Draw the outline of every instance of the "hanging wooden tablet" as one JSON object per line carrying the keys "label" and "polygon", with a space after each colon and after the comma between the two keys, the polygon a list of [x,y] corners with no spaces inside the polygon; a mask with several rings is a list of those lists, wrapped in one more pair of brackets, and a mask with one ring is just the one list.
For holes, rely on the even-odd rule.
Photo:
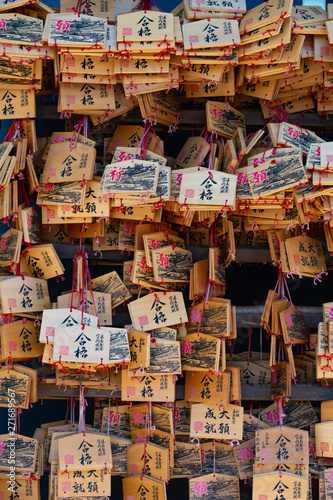
{"label": "hanging wooden tablet", "polygon": [[203,137],[198,136],[196,137],[189,137],[184,145],[181,150],[176,159],[176,164],[180,167],[185,168],[194,167],[200,164],[198,163],[205,160],[209,150],[209,145],[204,141]]}
{"label": "hanging wooden tablet", "polygon": [[138,370],[140,368],[146,368],[150,363],[150,345],[151,347],[150,338],[150,334],[146,333],[130,328],[128,331],[128,338],[130,351],[131,355],[131,359],[128,363],[129,368]]}
{"label": "hanging wooden tablet", "polygon": [[126,500],[130,497],[134,498],[134,500],[138,500],[144,498],[147,500],[166,500],[166,489],[165,482],[159,480],[146,475],[135,475],[122,478],[123,499]]}
{"label": "hanging wooden tablet", "polygon": [[[141,331],[146,331],[151,330],[157,327],[173,325],[186,322],[188,318],[185,307],[183,297],[181,292],[166,292],[166,295],[162,292],[155,292],[157,293],[147,295],[128,304],[128,307],[134,329]],[[142,311],[144,311],[145,315],[142,315]]]}
{"label": "hanging wooden tablet", "polygon": [[100,194],[133,194],[150,196],[149,195],[156,195],[158,176],[160,167],[156,163],[142,160],[130,160],[111,164],[106,166],[102,178],[100,190]]}
{"label": "hanging wooden tablet", "polygon": [[58,440],[59,466],[61,470],[66,470],[70,471],[79,470],[91,470],[91,466],[97,469],[102,469],[106,466],[111,469],[112,467],[112,462],[111,445],[109,437],[98,434],[71,433],[71,434]]}
{"label": "hanging wooden tablet", "polygon": [[219,247],[214,247],[209,249],[209,279],[218,284],[225,286],[226,283],[225,278],[225,266],[224,262],[223,255]]}
{"label": "hanging wooden tablet", "polygon": [[100,251],[117,250],[119,245],[119,221],[114,221],[113,223],[105,226],[104,232],[105,236],[96,236],[93,241],[93,251]]}
{"label": "hanging wooden tablet", "polygon": [[288,464],[302,463],[307,464],[309,463],[308,449],[308,433],[305,431],[284,426],[281,430],[280,426],[269,429],[260,430],[256,432],[256,453],[255,462],[264,464],[266,462],[272,464],[277,464],[281,463]]}
{"label": "hanging wooden tablet", "polygon": [[2,308],[2,312],[6,314],[25,313],[39,311],[41,311],[45,308],[50,308],[50,303],[46,280],[41,279],[26,277],[23,281],[22,277],[14,277],[7,280],[0,282],[0,295]]}
{"label": "hanging wooden tablet", "polygon": [[189,477],[200,475],[202,472],[202,464],[200,447],[196,444],[179,442],[176,441],[174,444],[174,463],[173,467],[171,471],[171,478],[174,479],[174,478]]}
{"label": "hanging wooden tablet", "polygon": [[230,374],[225,372],[220,374],[207,372],[206,374],[197,372],[191,373],[187,371],[185,381],[185,400],[194,403],[204,403],[225,405],[229,405],[230,385]]}
{"label": "hanging wooden tablet", "polygon": [[23,232],[12,228],[4,233],[1,237],[0,242],[1,251],[0,260],[0,266],[3,267],[19,262],[21,245],[22,244]]}
{"label": "hanging wooden tablet", "polygon": [[152,423],[155,428],[174,435],[173,411],[173,407],[170,403],[169,406],[165,406],[157,404],[153,404],[151,409],[152,411]]}
{"label": "hanging wooden tablet", "polygon": [[128,446],[127,451],[127,461],[128,473],[129,475],[138,474],[143,474],[166,482],[170,480],[169,467],[169,450],[155,444],[147,442],[142,443],[138,443]]}
{"label": "hanging wooden tablet", "polygon": [[193,265],[192,252],[181,248],[174,248],[174,245],[170,245],[159,249],[152,250],[152,260],[155,280],[159,282],[189,282],[190,276],[190,271]]}
{"label": "hanging wooden tablet", "polygon": [[111,482],[110,475],[102,473],[105,466],[97,471],[93,466],[90,470],[84,470],[70,471],[69,470],[65,477],[62,470],[58,469],[58,494],[63,496],[69,494],[71,498],[82,498],[82,494],[84,494],[95,497],[101,497],[104,495],[111,495]]}
{"label": "hanging wooden tablet", "polygon": [[38,445],[38,441],[35,439],[14,433],[10,433],[8,434],[4,434],[0,436],[0,440],[3,445],[2,452],[0,458],[0,468],[7,471],[11,469],[11,456],[13,456],[12,449],[15,448],[15,470],[18,472],[28,472],[35,473]]}
{"label": "hanging wooden tablet", "polygon": [[177,330],[172,328],[165,328],[161,327],[163,328],[158,328],[154,330],[154,336],[156,339],[173,340],[173,341],[177,340]]}
{"label": "hanging wooden tablet", "polygon": [[216,19],[216,17],[212,23],[210,19],[207,19],[186,24],[182,26],[184,45],[185,50],[195,53],[195,49],[200,48],[217,46],[221,47],[240,44],[240,39],[239,35],[238,24],[236,20],[230,20]]}
{"label": "hanging wooden tablet", "polygon": [[173,14],[159,13],[149,10],[142,15],[142,12],[123,14],[118,17],[117,32],[117,42],[131,42],[154,41],[160,41],[165,40],[170,42],[174,41],[173,18]]}
{"label": "hanging wooden tablet", "polygon": [[131,283],[135,284],[139,287],[146,287],[151,289],[160,290],[167,290],[168,286],[166,285],[156,283],[154,277],[153,269],[148,267],[146,263],[146,259],[144,251],[135,251],[133,264],[132,268],[131,279]]}
{"label": "hanging wooden tablet", "polygon": [[[14,405],[13,408],[28,408],[29,404],[29,397],[31,381],[30,377],[22,373],[15,372],[14,370],[7,370],[7,369],[0,373],[0,407],[9,407],[9,403]],[[10,431],[15,430],[14,426],[13,429],[9,428]]]}
{"label": "hanging wooden tablet", "polygon": [[122,401],[167,401],[171,402],[175,400],[175,386],[172,375],[144,375],[139,377],[137,376],[130,376],[128,369],[122,369]]}
{"label": "hanging wooden tablet", "polygon": [[5,479],[0,479],[0,495],[3,495],[3,500],[10,500],[15,495],[18,499],[23,500],[32,500],[36,499],[39,500],[40,496],[40,481],[34,473],[35,479],[34,481],[24,478],[20,478],[13,481],[14,486]]}
{"label": "hanging wooden tablet", "polygon": [[188,173],[184,172],[179,197],[179,203],[189,204],[204,205],[235,206],[235,200],[237,177],[223,172],[199,171],[195,173]]}
{"label": "hanging wooden tablet", "polygon": [[42,245],[38,245],[31,248],[27,248],[21,255],[20,268],[20,272],[25,276],[29,276],[35,278],[49,279],[64,274],[65,270],[52,244],[44,244]]}
{"label": "hanging wooden tablet", "polygon": [[154,375],[165,374],[181,374],[181,363],[180,342],[176,341],[160,339],[156,339],[155,342],[151,342],[150,349],[150,365],[144,370],[148,374]]}
{"label": "hanging wooden tablet", "polygon": [[45,189],[45,185],[41,184],[37,197],[37,203],[40,205],[46,204],[49,205],[72,204],[77,205],[81,205],[84,201],[86,186],[82,187],[82,178],[80,181],[72,182],[65,182],[52,184],[52,190]]}
{"label": "hanging wooden tablet", "polygon": [[104,330],[87,326],[80,326],[74,326],[62,328],[55,328],[54,335],[54,341],[53,358],[57,361],[61,359],[63,361],[70,361],[80,363],[98,363],[107,364],[109,357],[110,339]]}
{"label": "hanging wooden tablet", "polygon": [[14,91],[8,90],[0,90],[0,100],[2,103],[3,107],[0,108],[0,119],[15,119],[19,118],[21,119],[34,118],[36,114],[35,99],[35,90],[13,90]]}
{"label": "hanging wooden tablet", "polygon": [[281,362],[274,365],[274,368],[276,375],[275,381],[272,377],[271,382],[271,397],[274,399],[282,397],[289,397],[291,393],[289,386],[290,380],[291,382],[289,363]]}
{"label": "hanging wooden tablet", "polygon": [[331,457],[332,453],[333,441],[333,426],[331,421],[328,422],[318,423],[315,426],[316,451],[317,457]]}
{"label": "hanging wooden tablet", "polygon": [[234,134],[237,128],[241,128],[246,136],[245,122],[245,118],[243,114],[238,111],[227,104],[213,101],[207,101],[206,108],[207,128],[209,132],[215,132],[223,137],[231,138]]}
{"label": "hanging wooden tablet", "polygon": [[40,229],[40,223],[39,216],[36,210],[32,207],[27,207],[23,209],[22,208],[21,212],[23,228],[23,236],[24,242],[32,244],[39,244],[41,240]]}
{"label": "hanging wooden tablet", "polygon": [[111,294],[112,302],[112,307],[113,309],[127,300],[132,297],[115,270],[109,273],[96,278],[92,279],[92,286],[93,290],[98,292]]}
{"label": "hanging wooden tablet", "polygon": [[231,376],[230,381],[230,401],[233,402],[239,402],[240,404],[241,398],[241,371],[240,367],[232,366],[228,364],[227,363],[226,370],[226,371],[230,373]]}
{"label": "hanging wooden tablet", "polygon": [[123,220],[119,220],[119,240],[118,245],[120,250],[131,251],[135,251],[135,234],[136,228],[138,224],[135,220],[134,222]]}
{"label": "hanging wooden tablet", "polygon": [[247,174],[248,182],[249,182],[253,198],[257,199],[261,196],[267,196],[286,189],[293,187],[302,183],[306,183],[307,179],[304,168],[298,157],[287,160],[283,164],[275,164],[270,161],[262,164],[259,168],[255,169]]}
{"label": "hanging wooden tablet", "polygon": [[48,40],[49,45],[54,45],[55,43],[59,46],[70,46],[77,45],[81,47],[88,47],[96,44],[104,46],[106,39],[106,32],[107,20],[102,18],[92,17],[82,14],[78,15],[74,14],[61,13],[57,16],[53,16],[50,21]]}
{"label": "hanging wooden tablet", "polygon": [[95,149],[83,150],[75,148],[72,151],[64,150],[48,155],[40,181],[42,183],[61,183],[71,181],[80,181],[92,179],[95,165],[96,151]]}
{"label": "hanging wooden tablet", "polygon": [[279,313],[280,320],[285,344],[295,343],[304,343],[308,341],[308,336],[307,327],[305,321],[304,314],[295,307],[291,307],[286,309]]}
{"label": "hanging wooden tablet", "polygon": [[209,495],[209,498],[218,499],[223,491],[223,495],[224,495],[233,500],[237,500],[239,497],[239,481],[238,477],[231,476],[220,474],[212,474],[214,473],[190,479],[189,484],[189,496],[190,500],[202,500]]}
{"label": "hanging wooden tablet", "polygon": [[113,406],[103,408],[101,431],[103,433],[108,433],[112,436],[117,436],[121,438],[126,438],[126,439],[131,437],[130,426],[130,415],[129,410],[127,405],[119,405]]}
{"label": "hanging wooden tablet", "polygon": [[[43,312],[42,321],[39,334],[39,342],[46,343],[50,342],[53,343],[54,333],[55,328],[60,328],[78,325],[80,325],[82,321],[82,312],[75,309],[70,310],[70,308],[59,308],[55,309],[46,309]],[[92,316],[91,314],[83,313],[83,324],[97,328],[97,316]]]}
{"label": "hanging wooden tablet", "polygon": [[218,439],[242,439],[243,423],[243,408],[235,405],[228,405],[221,407],[218,405],[196,404],[191,406],[191,423],[190,436],[192,437]]}
{"label": "hanging wooden tablet", "polygon": [[268,500],[272,500],[276,499],[277,494],[281,496],[286,495],[286,498],[289,498],[291,492],[297,491],[297,497],[301,500],[307,500],[308,496],[308,478],[284,472],[283,473],[275,472],[253,476],[253,495],[259,498],[263,491]]}
{"label": "hanging wooden tablet", "polygon": [[238,446],[233,446],[233,451],[237,466],[239,478],[242,480],[249,478],[253,476],[253,469],[255,453],[255,438],[245,441]]}
{"label": "hanging wooden tablet", "polygon": [[23,365],[21,365],[15,364],[17,365],[13,365],[13,370],[19,373],[29,376],[30,380],[30,382],[29,403],[34,403],[38,401],[37,393],[38,381],[38,374],[37,370],[28,367]]}
{"label": "hanging wooden tablet", "polygon": [[231,307],[230,300],[210,297],[203,308],[203,302],[199,302],[189,308],[188,311],[189,320],[187,326],[187,334],[195,333],[199,330],[203,334],[222,337],[230,337],[231,329]]}
{"label": "hanging wooden tablet", "polygon": [[113,467],[110,475],[125,475],[127,472],[127,450],[128,446],[132,443],[130,439],[126,439],[115,436],[110,436],[111,444],[112,455]]}
{"label": "hanging wooden tablet", "polygon": [[174,419],[175,425],[174,424],[175,435],[180,435],[189,434],[190,430],[190,404],[182,400],[175,401],[174,415]]}
{"label": "hanging wooden tablet", "polygon": [[28,320],[20,320],[12,323],[1,325],[1,344],[2,354],[7,358],[18,359],[22,360],[41,356],[43,353],[43,345],[38,342],[39,334],[38,329],[34,325],[34,321]]}
{"label": "hanging wooden tablet", "polygon": [[279,131],[278,142],[284,145],[288,145],[292,147],[302,148],[303,154],[307,155],[310,150],[311,144],[316,143],[321,143],[326,142],[318,136],[313,132],[302,128],[298,126],[283,122],[280,127]]}
{"label": "hanging wooden tablet", "polygon": [[234,447],[230,445],[217,442],[215,440],[203,443],[200,443],[202,462],[202,474],[207,474],[214,473],[214,469],[218,474],[225,474],[231,476],[238,476],[237,464],[233,453]]}
{"label": "hanging wooden tablet", "polygon": [[[297,402],[293,401],[289,401],[284,403],[283,412],[285,414],[284,418],[284,422],[287,426],[295,428],[304,428],[311,423],[311,424],[316,423],[318,419],[310,401],[301,401]],[[270,426],[274,426],[278,425],[279,419],[279,413],[275,405],[273,404],[261,411],[261,419]]]}
{"label": "hanging wooden tablet", "polygon": [[185,248],[185,244],[183,239],[176,236],[173,231],[167,231],[161,232],[147,234],[143,235],[144,248],[146,256],[147,264],[149,267],[153,267],[152,255],[152,251],[158,249],[171,245],[176,245],[181,248]]}
{"label": "hanging wooden tablet", "polygon": [[318,274],[322,272],[326,271],[326,264],[323,249],[321,242],[315,239],[307,237],[303,238],[301,235],[300,237],[290,238],[286,241],[286,246],[291,272]]}
{"label": "hanging wooden tablet", "polygon": [[205,335],[198,333],[182,336],[181,345],[181,353],[182,369],[185,371],[202,371],[206,372],[210,370],[214,371],[218,371],[220,350],[220,339],[207,335]]}

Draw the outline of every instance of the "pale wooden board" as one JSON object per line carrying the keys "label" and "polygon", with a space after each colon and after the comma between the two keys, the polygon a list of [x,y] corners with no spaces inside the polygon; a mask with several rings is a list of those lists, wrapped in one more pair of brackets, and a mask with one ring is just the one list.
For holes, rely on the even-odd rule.
{"label": "pale wooden board", "polygon": [[173,15],[171,14],[157,12],[150,10],[151,11],[139,12],[135,12],[119,15],[117,19],[117,42],[125,42],[158,41],[166,40],[170,42],[174,42]]}
{"label": "pale wooden board", "polygon": [[191,406],[191,422],[190,437],[219,439],[242,439],[243,425],[243,408],[235,405],[228,405],[220,407],[217,405],[195,404]]}

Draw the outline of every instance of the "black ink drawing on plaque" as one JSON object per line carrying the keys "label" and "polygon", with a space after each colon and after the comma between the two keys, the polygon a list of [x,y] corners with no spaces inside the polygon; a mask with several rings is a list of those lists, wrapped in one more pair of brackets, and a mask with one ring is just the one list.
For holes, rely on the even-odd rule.
{"label": "black ink drawing on plaque", "polygon": [[170,411],[168,408],[162,407],[157,407],[153,405],[152,408],[152,424],[158,429],[163,431],[167,433],[171,433],[171,426]]}
{"label": "black ink drawing on plaque", "polygon": [[[38,440],[32,439],[15,434],[13,436],[9,435],[4,435],[0,436],[0,440],[3,444],[6,443],[2,448],[2,452],[0,458],[0,468],[6,470],[10,468],[11,458],[11,449],[10,444],[15,443],[15,469],[17,470],[33,472],[35,471],[37,452],[37,448]],[[16,439],[12,440],[14,436]]]}
{"label": "black ink drawing on plaque", "polygon": [[172,441],[173,438],[171,434],[166,433],[162,431],[152,431],[150,434],[150,441],[155,444],[159,445],[170,450]]}
{"label": "black ink drawing on plaque", "polygon": [[[205,483],[205,488],[200,487],[199,489],[196,485],[196,479],[190,481],[190,498],[198,500],[207,500],[208,497],[211,500],[218,500],[222,498],[225,500],[239,500],[239,477],[223,476],[216,474],[214,478],[213,475],[204,477]],[[200,478],[198,478],[199,484],[200,485]]]}
{"label": "black ink drawing on plaque", "polygon": [[192,444],[176,442],[174,449],[174,466],[171,474],[173,477],[182,476],[200,476],[202,473],[202,465],[200,449],[198,446]]}
{"label": "black ink drawing on plaque", "polygon": [[169,340],[175,341],[177,336],[177,330],[176,330],[169,328],[159,328],[154,330],[154,336],[156,339],[160,339]]}
{"label": "black ink drawing on plaque", "polygon": [[41,45],[42,43],[43,22],[42,20],[26,16],[15,14],[15,17],[8,17],[12,15],[1,14],[5,18],[1,20],[5,27],[1,30],[0,39],[1,41],[16,42],[23,44],[37,44]]}
{"label": "black ink drawing on plaque", "polygon": [[157,269],[158,281],[177,282],[185,282],[190,281],[190,272],[193,266],[192,252],[181,249],[172,250],[172,247],[165,247],[165,255],[163,251],[163,248],[155,253],[153,252],[152,258],[155,259],[155,264]]}
{"label": "black ink drawing on plaque", "polygon": [[[14,66],[8,59],[8,61],[4,59],[0,61],[0,73],[1,75],[5,75],[7,77],[16,77],[22,79],[31,79],[32,75],[33,66],[28,64],[21,63]],[[1,82],[3,81],[1,78]]]}
{"label": "black ink drawing on plaque", "polygon": [[104,191],[115,192],[131,192],[136,193],[140,192],[144,193],[149,192],[155,192],[156,188],[157,175],[159,168],[157,164],[144,161],[135,160],[128,162],[121,162],[117,164],[108,165],[105,169],[103,176],[102,183]]}
{"label": "black ink drawing on plaque", "polygon": [[1,377],[0,394],[0,406],[8,407],[8,389],[15,391],[15,399],[16,407],[25,407],[26,400],[29,380],[29,377],[24,377],[11,371],[6,370],[5,374]]}
{"label": "black ink drawing on plaque", "polygon": [[157,185],[156,196],[164,198],[169,198],[170,194],[170,181],[171,169],[168,167],[160,167],[160,169],[158,177],[158,181]]}
{"label": "black ink drawing on plaque", "polygon": [[[97,18],[95,17],[91,18],[82,15],[76,19],[71,18],[68,22],[65,15],[61,20],[61,14],[57,19],[51,19],[50,27],[49,40],[50,45],[56,42],[59,44],[65,44],[70,43],[87,45],[100,44],[104,46],[106,38],[106,19]],[[67,27],[66,23],[70,23],[67,32]]]}
{"label": "black ink drawing on plaque", "polygon": [[40,187],[40,191],[38,194],[38,203],[47,205],[49,201],[53,204],[66,204],[70,205],[74,204],[78,205],[82,204],[83,200],[82,191],[82,181],[75,181],[73,182],[56,183],[52,185],[52,190],[46,190],[42,184]]}
{"label": "black ink drawing on plaque", "polygon": [[13,231],[9,231],[1,238],[2,248],[0,258],[0,265],[4,265],[1,263],[9,263],[14,261],[15,257],[16,249],[18,241],[19,232]]}
{"label": "black ink drawing on plaque", "polygon": [[276,192],[290,186],[303,182],[303,183],[307,182],[305,170],[298,156],[287,159],[283,162],[276,163],[262,168],[258,167],[252,172],[247,174],[253,197],[257,198],[260,196],[265,196],[266,193],[271,193]]}
{"label": "black ink drawing on plaque", "polygon": [[293,401],[288,401],[284,406],[283,410],[285,415],[284,420],[284,425],[289,427],[300,428],[304,428],[311,424],[318,422],[318,418],[316,414],[310,401],[303,401],[299,402]]}
{"label": "black ink drawing on plaque", "polygon": [[178,341],[173,342],[169,341],[164,342],[163,340],[158,341],[158,340],[150,347],[150,366],[145,369],[146,373],[163,374],[176,374],[181,373],[180,344]]}
{"label": "black ink drawing on plaque", "polygon": [[[30,219],[31,223],[30,226],[27,222],[28,234],[28,242],[31,243],[39,243],[41,239],[40,230],[40,223],[38,213],[34,210],[30,215]],[[23,213],[23,218],[24,216],[24,211]]]}
{"label": "black ink drawing on plaque", "polygon": [[[123,438],[131,438],[130,425],[130,417],[129,412],[117,411],[117,407],[110,407],[109,420],[110,420],[109,431],[110,436],[117,436]],[[102,433],[107,433],[108,429],[107,415],[108,408],[103,410],[103,416],[101,430]]]}
{"label": "black ink drawing on plaque", "polygon": [[[182,351],[182,365],[186,365],[186,367],[201,368],[211,368],[215,367],[216,363],[216,358],[217,350],[216,343],[209,339],[203,337],[198,338],[194,338],[189,341],[183,340]],[[187,343],[184,345],[185,341]]]}
{"label": "black ink drawing on plaque", "polygon": [[[238,472],[237,465],[233,452],[233,448],[215,446],[215,472],[220,474],[224,474],[232,476],[238,476]],[[202,449],[202,474],[204,475],[214,473],[214,451],[212,444],[208,450]]]}
{"label": "black ink drawing on plaque", "polygon": [[127,329],[106,328],[102,328],[110,332],[110,341],[109,358],[109,362],[118,362],[129,361],[131,357],[130,352],[127,333]]}
{"label": "black ink drawing on plaque", "polygon": [[[228,319],[227,316],[227,304],[219,303],[207,302],[203,311],[200,328],[200,332],[203,334],[212,335],[221,335],[222,332],[227,332]],[[202,309],[199,309],[200,315],[192,317],[197,321],[192,322],[191,320],[188,322],[187,331],[188,334],[197,332]],[[192,316],[191,312],[189,312],[190,319]],[[196,313],[198,310],[196,308]],[[191,308],[188,310],[191,311]]]}
{"label": "black ink drawing on plaque", "polygon": [[112,474],[127,474],[127,447],[133,443],[130,439],[120,439],[112,436],[111,439],[112,463]]}
{"label": "black ink drawing on plaque", "polygon": [[290,314],[286,313],[286,314],[281,313],[281,317],[283,314],[284,322],[282,326],[286,331],[290,339],[294,341],[306,342],[308,339],[308,331],[307,327],[303,313],[295,311],[295,314]]}
{"label": "black ink drawing on plaque", "polygon": [[93,290],[98,292],[111,294],[112,300],[112,308],[114,308],[121,304],[126,300],[128,300],[131,296],[129,292],[119,277],[116,271],[114,271],[104,276],[99,277],[97,282],[94,278],[92,281],[92,286]]}
{"label": "black ink drawing on plaque", "polygon": [[181,434],[189,434],[190,432],[190,407],[188,406],[179,406],[181,407],[176,406],[175,417],[175,433],[176,435]]}

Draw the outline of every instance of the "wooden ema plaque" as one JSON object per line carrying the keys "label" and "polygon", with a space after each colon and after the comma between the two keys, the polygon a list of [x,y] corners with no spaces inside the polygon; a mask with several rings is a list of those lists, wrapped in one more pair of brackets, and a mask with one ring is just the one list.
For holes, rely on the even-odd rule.
{"label": "wooden ema plaque", "polygon": [[292,464],[309,464],[308,446],[309,447],[308,441],[309,437],[307,431],[295,429],[284,426],[283,429],[276,427],[257,431],[255,439],[256,445],[256,451],[255,462],[263,464],[266,462],[270,464],[278,464],[282,463],[287,464],[291,463]]}
{"label": "wooden ema plaque", "polygon": [[181,344],[182,368],[185,371],[196,371],[205,372],[210,371],[219,371],[219,365],[220,347],[221,343],[220,339],[207,335],[196,333],[197,334],[192,334],[182,337]]}
{"label": "wooden ema plaque", "polygon": [[0,282],[0,293],[2,309],[2,312],[6,314],[27,313],[42,311],[50,308],[50,303],[46,280],[41,279],[25,277],[23,281],[22,277],[15,277],[4,281]]}
{"label": "wooden ema plaque", "polygon": [[78,470],[90,470],[92,465],[97,469],[102,469],[106,466],[112,469],[112,464],[111,445],[109,436],[105,436],[93,433],[71,433],[70,435],[58,440],[58,446],[59,466],[61,470],[67,470],[71,471]]}
{"label": "wooden ema plaque", "polygon": [[243,408],[233,405],[228,405],[220,407],[219,405],[195,404],[191,406],[191,423],[190,436],[192,437],[218,439],[229,439],[233,440],[242,439],[243,425]]}
{"label": "wooden ema plaque", "polygon": [[207,474],[209,475],[200,476],[189,480],[189,496],[190,500],[195,500],[199,499],[202,500],[208,497],[209,498],[216,499],[221,498],[222,495],[233,500],[237,500],[239,497],[239,478],[222,474]]}
{"label": "wooden ema plaque", "polygon": [[175,325],[175,324],[184,323],[188,320],[183,297],[182,292],[165,292],[167,293],[157,292],[128,303],[128,307],[134,329],[141,331],[147,331],[152,330],[157,327]]}
{"label": "wooden ema plaque", "polygon": [[224,372],[220,374],[207,372],[207,373],[192,372],[187,372],[185,380],[185,400],[194,403],[203,403],[229,405],[230,387],[230,373]]}
{"label": "wooden ema plaque", "polygon": [[284,472],[280,473],[278,471],[265,474],[253,476],[253,494],[254,498],[260,498],[263,492],[265,492],[264,497],[268,500],[276,500],[277,494],[281,496],[286,495],[286,498],[293,498],[291,494],[294,496],[297,491],[297,497],[301,500],[306,500],[308,497],[308,478]]}
{"label": "wooden ema plaque", "polygon": [[155,375],[131,376],[128,369],[122,369],[122,384],[121,388],[123,401],[150,401],[155,402],[167,401],[171,402],[175,400],[175,385],[173,379],[173,375]]}
{"label": "wooden ema plaque", "polygon": [[169,450],[153,443],[145,442],[141,443],[136,443],[127,447],[127,462],[128,472],[130,475],[139,474],[143,474],[160,480],[166,482],[170,480],[169,467]]}
{"label": "wooden ema plaque", "polygon": [[145,498],[147,500],[166,500],[166,487],[165,482],[153,477],[145,475],[134,475],[122,478],[123,495],[124,499],[128,499],[130,497],[137,499]]}
{"label": "wooden ema plaque", "polygon": [[80,363],[87,362],[87,363],[108,364],[110,344],[110,337],[104,329],[90,327],[82,325],[60,328],[56,328],[54,332],[54,340],[53,359],[57,361],[68,361]]}
{"label": "wooden ema plaque", "polygon": [[33,321],[29,320],[21,320],[8,324],[2,325],[0,329],[2,354],[7,358],[18,359],[22,360],[41,356],[43,353],[43,345],[38,342],[39,336],[38,330]]}

